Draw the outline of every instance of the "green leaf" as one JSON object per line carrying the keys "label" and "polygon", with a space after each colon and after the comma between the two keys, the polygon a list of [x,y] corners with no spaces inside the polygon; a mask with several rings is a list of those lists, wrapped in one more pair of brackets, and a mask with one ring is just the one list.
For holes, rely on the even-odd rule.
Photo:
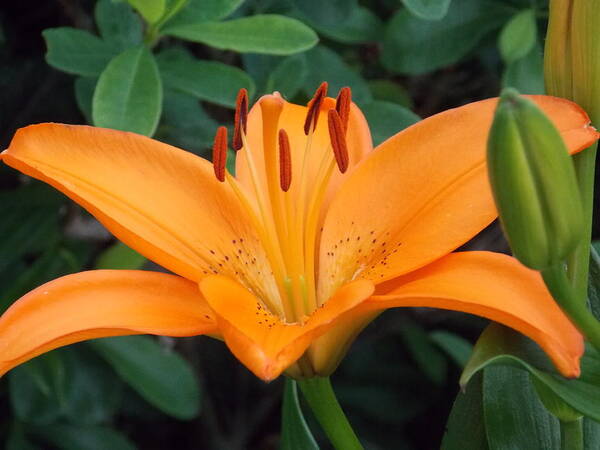
{"label": "green leaf", "polygon": [[136,450],[135,446],[129,439],[119,432],[111,428],[102,426],[86,426],[66,424],[55,424],[42,427],[37,427],[32,430],[32,433],[47,441],[60,450]]}
{"label": "green leaf", "polygon": [[455,63],[470,52],[476,45],[488,32],[502,24],[506,15],[504,8],[499,3],[482,0],[454,0],[453,5],[444,18],[438,21],[429,21],[417,18],[404,8],[392,17],[387,26],[385,34],[382,56],[382,61],[385,67],[394,72],[413,75],[418,75]]}
{"label": "green leaf", "polygon": [[218,127],[218,123],[213,119],[206,112],[201,106],[196,98],[182,93],[170,90],[166,90],[163,105],[163,117],[156,134],[156,138],[171,144],[198,154],[211,147],[213,142],[215,133]]}
{"label": "green leaf", "polygon": [[458,393],[449,416],[441,446],[441,450],[488,450],[483,411],[482,374],[476,374],[463,391]]}
{"label": "green leaf", "polygon": [[465,385],[472,376],[479,371],[491,365],[506,365],[524,369],[571,407],[583,414],[595,420],[600,420],[600,405],[596,399],[600,398],[600,353],[591,346],[586,346],[586,352],[581,360],[581,374],[579,378],[568,380],[557,374],[549,360],[537,345],[520,334],[498,324],[491,324],[483,333],[475,346],[472,357],[465,368],[461,377],[461,385]]}
{"label": "green leaf", "polygon": [[165,28],[173,27],[181,25],[186,25],[212,21],[218,21],[232,14],[241,4],[245,0],[189,0],[186,6],[175,16],[165,24]]}
{"label": "green leaf", "polygon": [[279,91],[286,99],[291,99],[296,95],[303,85],[308,74],[308,67],[305,55],[301,54],[287,57],[282,60],[271,73],[267,81],[266,90],[268,92]]}
{"label": "green leaf", "polygon": [[459,367],[463,368],[467,363],[473,350],[473,346],[470,342],[458,335],[441,330],[430,333],[430,339],[439,346],[454,360]]}
{"label": "green leaf", "polygon": [[102,73],[98,81],[93,98],[92,115],[96,126],[134,132],[150,136],[154,133],[160,117],[162,102],[162,86],[156,63],[151,53],[144,47],[130,48],[114,58]]}
{"label": "green leaf", "polygon": [[42,252],[50,247],[54,246],[60,237],[58,209],[63,202],[61,195],[47,186],[36,183],[13,190],[0,192],[0,236],[4,237],[0,241],[0,272],[6,270],[28,253]]}
{"label": "green leaf", "polygon": [[423,373],[435,384],[440,385],[444,383],[447,372],[447,360],[432,342],[427,334],[421,326],[414,322],[406,320],[401,329],[401,333],[405,346]]}
{"label": "green leaf", "polygon": [[281,438],[280,450],[318,450],[319,448],[304,418],[300,405],[297,390],[297,385],[295,381],[286,377],[285,385],[282,408],[282,415]]}
{"label": "green leaf", "polygon": [[153,24],[157,22],[163,15],[165,11],[166,0],[127,0],[141,15],[148,23]]}
{"label": "green leaf", "polygon": [[143,36],[142,29],[142,23],[139,17],[133,11],[129,4],[122,2],[115,2],[112,0],[100,0],[96,3],[95,12],[95,20],[101,36],[105,41],[112,43],[121,51],[134,46],[141,44]]}
{"label": "green leaf", "polygon": [[500,52],[503,58],[507,63],[511,63],[525,56],[532,50],[536,43],[537,33],[535,17],[535,12],[531,9],[526,9],[514,15],[504,26],[499,36],[499,46]]}
{"label": "green leaf", "polygon": [[0,293],[0,311],[4,311],[17,299],[31,290],[51,280],[70,272],[81,270],[82,267],[77,263],[74,268],[72,263],[75,258],[69,251],[56,245],[50,247],[40,256],[25,269],[20,271],[17,276],[11,279],[11,283]]}
{"label": "green leaf", "polygon": [[62,414],[69,423],[83,425],[97,425],[110,422],[116,414],[121,403],[124,384],[106,363],[99,356],[84,345],[80,345],[61,349],[60,354],[65,363],[67,380],[65,384]]}
{"label": "green leaf", "polygon": [[96,262],[96,269],[109,269],[132,270],[141,269],[146,261],[145,257],[121,242],[116,242],[101,253]]}
{"label": "green leaf", "polygon": [[91,341],[90,345],[111,364],[120,377],[125,381],[148,402],[167,414],[180,419],[190,419],[196,416],[199,410],[200,393],[193,371],[186,361],[179,355],[161,348],[155,339],[145,336],[126,336],[128,337],[109,338]]}
{"label": "green leaf", "polygon": [[62,71],[78,75],[89,76],[97,76],[101,73],[112,58],[118,53],[119,49],[86,31],[67,27],[45,29],[42,33],[47,45],[46,62],[50,65]]}
{"label": "green leaf", "polygon": [[206,101],[228,107],[234,108],[237,94],[240,88],[246,88],[252,98],[255,88],[253,80],[241,69],[216,61],[197,60],[183,50],[172,49],[161,53],[157,58],[158,64],[162,78],[166,86],[174,90],[185,93]]}
{"label": "green leaf", "polygon": [[403,3],[408,10],[415,16],[421,19],[433,21],[442,19],[447,14],[450,4],[450,0],[402,0]]}
{"label": "green leaf", "polygon": [[369,9],[364,7],[357,7],[353,9],[349,18],[334,25],[326,26],[311,22],[320,33],[333,40],[344,43],[351,44],[376,42],[382,39],[381,32],[384,25],[380,18]]}
{"label": "green leaf", "polygon": [[97,78],[83,77],[77,77],[74,85],[75,91],[75,96],[78,107],[85,117],[87,122],[91,124],[92,122],[92,102],[95,89],[97,82]]}
{"label": "green leaf", "polygon": [[319,85],[324,81],[329,82],[329,91],[330,95],[335,96],[340,89],[345,86],[349,86],[352,90],[353,100],[359,103],[367,103],[372,100],[372,96],[366,81],[356,72],[348,66],[336,52],[324,46],[319,46],[306,53],[306,56],[309,68],[309,72],[304,85],[304,91],[308,96],[312,96]]}
{"label": "green leaf", "polygon": [[405,128],[419,121],[421,119],[410,110],[400,105],[393,103],[384,101],[376,100],[365,105],[361,108],[369,124],[373,140],[374,145],[378,145],[390,137],[396,134]]}
{"label": "green leaf", "polygon": [[591,310],[595,317],[600,321],[600,241],[593,242],[591,247],[590,264],[589,277],[588,296]]}
{"label": "green leaf", "polygon": [[293,0],[294,6],[306,16],[310,21],[325,27],[334,27],[348,20],[352,15],[353,11],[357,8],[357,4],[356,0],[331,0],[327,1],[315,0]]}
{"label": "green leaf", "polygon": [[395,103],[410,109],[412,108],[412,100],[406,89],[401,85],[396,82],[385,79],[377,79],[373,80],[369,80],[368,84],[374,99]]}
{"label": "green leaf", "polygon": [[503,74],[502,83],[503,87],[512,87],[516,89],[521,93],[526,94],[545,94],[543,68],[543,53],[539,44],[536,44],[527,55],[507,65]]}
{"label": "green leaf", "polygon": [[283,16],[271,14],[273,15],[257,15],[221,22],[209,22],[167,26],[162,33],[183,39],[201,43],[223,50],[231,50],[243,53],[248,52],[281,55],[289,55],[310,49],[318,42],[318,38],[314,31],[298,20]]}
{"label": "green leaf", "polygon": [[588,418],[584,418],[583,428],[584,434],[584,450],[596,450],[600,448],[600,423]]}
{"label": "green leaf", "polygon": [[485,368],[484,373],[483,390],[485,426],[490,448],[496,450],[529,449],[560,449],[560,430],[559,421],[546,410],[538,398],[534,388],[529,379],[529,375],[526,371],[511,367],[498,366]]}
{"label": "green leaf", "polygon": [[58,352],[51,352],[40,356],[14,368],[8,375],[10,402],[15,415],[20,420],[37,424],[45,424],[53,422],[61,415],[64,402],[64,392],[67,381],[63,362]]}

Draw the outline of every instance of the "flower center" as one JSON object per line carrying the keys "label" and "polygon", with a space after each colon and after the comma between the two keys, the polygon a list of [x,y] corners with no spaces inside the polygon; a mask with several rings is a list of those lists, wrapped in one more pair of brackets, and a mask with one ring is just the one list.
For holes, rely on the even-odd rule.
{"label": "flower center", "polygon": [[[247,137],[248,105],[247,93],[243,88],[237,96],[233,142],[233,150],[242,150],[247,164],[249,186],[244,186],[226,171],[227,139],[226,129],[221,126],[217,132],[213,149],[213,162],[217,179],[230,185],[242,204],[248,209],[264,247],[277,289],[277,295],[265,295],[265,290],[249,281],[256,278],[240,275],[238,280],[255,293],[269,310],[289,323],[301,322],[318,307],[316,270],[318,265],[317,247],[319,243],[324,199],[336,166],[342,174],[348,169],[349,159],[346,141],[351,95],[350,88],[342,88],[333,108],[330,101],[326,101],[327,83],[322,83],[309,103],[303,125],[305,145],[289,137],[288,131],[279,125],[285,103],[278,93],[262,97],[258,102],[262,119],[262,148],[252,148]],[[315,134],[321,113],[327,111],[328,144],[315,144]],[[301,155],[294,153],[304,151]]]}

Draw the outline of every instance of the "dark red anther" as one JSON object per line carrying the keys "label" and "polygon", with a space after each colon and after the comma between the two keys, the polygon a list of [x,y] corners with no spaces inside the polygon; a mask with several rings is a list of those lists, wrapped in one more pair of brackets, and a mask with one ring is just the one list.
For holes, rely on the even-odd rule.
{"label": "dark red anther", "polygon": [[242,132],[246,135],[247,129],[248,105],[248,93],[245,88],[241,88],[238,93],[236,100],[236,105],[234,123],[234,132],[232,145],[234,150],[238,151],[243,147]]}
{"label": "dark red anther", "polygon": [[213,162],[214,172],[217,179],[222,182],[225,180],[225,175],[227,155],[227,127],[222,126],[217,129],[214,141],[213,148]]}
{"label": "dark red anther", "polygon": [[338,112],[334,109],[330,109],[328,112],[328,126],[331,144],[338,167],[341,173],[345,173],[348,168],[349,162],[349,157],[346,143],[345,134],[342,121]]}
{"label": "dark red anther", "polygon": [[328,84],[327,82],[323,82],[316,91],[313,97],[308,105],[308,109],[307,114],[304,125],[304,129],[305,135],[309,135],[310,131],[316,129],[322,103],[327,94]]}
{"label": "dark red anther", "polygon": [[351,89],[348,87],[343,87],[340,91],[336,99],[336,109],[341,119],[345,133],[347,131],[350,111],[350,106],[352,101],[351,94]]}
{"label": "dark red anther", "polygon": [[280,179],[280,186],[283,191],[287,192],[291,184],[292,177],[291,162],[291,152],[289,138],[285,130],[280,128],[278,136],[279,146]]}

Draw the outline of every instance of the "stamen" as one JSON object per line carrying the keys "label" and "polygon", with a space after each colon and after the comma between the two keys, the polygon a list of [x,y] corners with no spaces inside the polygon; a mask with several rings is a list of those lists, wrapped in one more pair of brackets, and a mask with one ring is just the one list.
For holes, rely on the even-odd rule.
{"label": "stamen", "polygon": [[245,135],[247,131],[248,103],[248,94],[246,88],[241,88],[238,93],[236,100],[236,105],[234,121],[234,133],[232,145],[234,150],[237,151],[243,147],[242,136],[241,138],[242,131]]}
{"label": "stamen", "polygon": [[213,148],[213,165],[215,174],[217,179],[222,183],[225,179],[225,173],[227,154],[227,128],[221,125],[217,130],[214,141]]}
{"label": "stamen", "polygon": [[347,131],[351,101],[351,89],[348,87],[343,87],[340,91],[336,99],[336,109],[341,119],[343,125],[344,133]]}
{"label": "stamen", "polygon": [[292,176],[291,167],[291,156],[289,138],[285,130],[280,128],[278,136],[279,144],[280,179],[280,184],[281,188],[285,193],[289,190],[291,183]]}
{"label": "stamen", "polygon": [[316,91],[311,101],[309,102],[307,114],[304,125],[304,129],[305,135],[309,135],[310,131],[316,129],[317,124],[321,106],[323,101],[327,94],[328,82],[323,82]]}
{"label": "stamen", "polygon": [[338,167],[341,173],[345,173],[348,168],[349,162],[349,158],[343,125],[340,116],[336,110],[330,109],[328,112],[328,125],[331,144]]}

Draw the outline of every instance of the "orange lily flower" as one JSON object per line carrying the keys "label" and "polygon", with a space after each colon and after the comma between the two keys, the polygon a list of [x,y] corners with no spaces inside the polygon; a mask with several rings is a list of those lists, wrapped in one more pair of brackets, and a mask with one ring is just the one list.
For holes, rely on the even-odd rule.
{"label": "orange lily flower", "polygon": [[[238,151],[235,178],[225,168],[227,137],[224,127],[216,133],[213,164],[184,150],[135,134],[99,128],[46,123],[20,129],[1,158],[6,164],[54,186],[88,210],[120,240],[176,275],[144,271],[96,270],[69,275],[47,283],[17,300],[0,319],[0,373],[37,355],[60,346],[92,338],[143,333],[174,336],[209,335],[223,340],[236,357],[261,379],[272,380],[284,371],[296,378],[330,375],[359,331],[386,308],[405,306],[436,307],[476,314],[510,326],[538,342],[565,377],[578,376],[583,338],[554,302],[537,272],[528,269],[509,256],[482,251],[451,253],[492,222],[497,215],[488,181],[485,160],[486,141],[497,99],[481,101],[440,113],[403,130],[373,150],[366,121],[345,87],[336,100],[327,97],[324,83],[307,107],[287,103],[277,93],[262,97],[248,114],[246,94],[239,94],[233,145]],[[555,97],[531,97],[557,125],[571,153],[584,149],[599,137],[578,105]]]}

